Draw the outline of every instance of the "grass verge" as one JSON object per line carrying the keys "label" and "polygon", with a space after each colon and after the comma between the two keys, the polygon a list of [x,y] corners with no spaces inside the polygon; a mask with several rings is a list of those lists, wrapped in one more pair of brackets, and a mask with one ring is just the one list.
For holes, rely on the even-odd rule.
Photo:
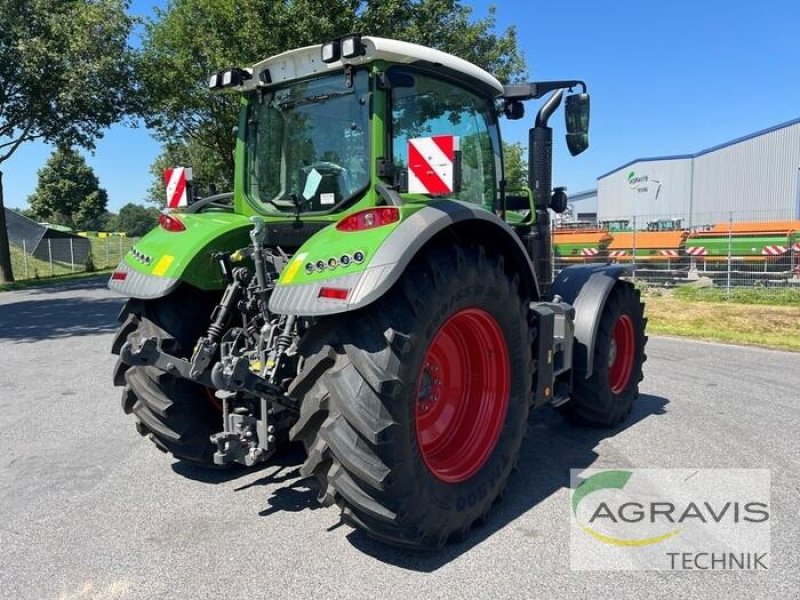
{"label": "grass verge", "polygon": [[[796,302],[791,294],[783,298],[774,298],[772,306],[768,302],[768,294],[744,296],[751,302],[720,301],[715,294],[684,294],[645,295],[648,318],[648,333],[690,337],[704,340],[766,347],[800,352],[800,302]],[[716,290],[694,290],[694,292],[716,292]]]}
{"label": "grass verge", "polygon": [[762,287],[734,288],[728,291],[718,288],[697,288],[690,286],[682,286],[672,290],[672,296],[685,301],[702,302],[727,303],[758,305],[800,306],[800,289],[786,288],[766,288]]}

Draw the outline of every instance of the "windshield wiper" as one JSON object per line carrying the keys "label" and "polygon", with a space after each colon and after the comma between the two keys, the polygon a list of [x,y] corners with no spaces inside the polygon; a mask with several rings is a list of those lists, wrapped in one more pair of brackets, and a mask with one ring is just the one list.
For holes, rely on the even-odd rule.
{"label": "windshield wiper", "polygon": [[285,110],[288,108],[293,108],[304,105],[318,103],[333,98],[352,94],[355,92],[351,91],[323,94],[308,96],[294,100],[288,100],[281,102],[273,102],[273,105],[280,110]]}

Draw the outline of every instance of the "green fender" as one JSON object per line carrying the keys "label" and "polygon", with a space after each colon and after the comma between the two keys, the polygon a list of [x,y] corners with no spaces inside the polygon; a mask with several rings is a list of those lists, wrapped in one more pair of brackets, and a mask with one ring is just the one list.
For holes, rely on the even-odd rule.
{"label": "green fender", "polygon": [[[359,232],[340,232],[332,225],[312,236],[298,251],[283,272],[271,297],[269,308],[273,313],[309,316],[319,316],[353,311],[370,304],[387,292],[401,276],[415,255],[436,237],[450,231],[456,239],[468,243],[479,243],[502,253],[520,276],[520,283],[532,299],[539,299],[539,289],[529,257],[518,237],[509,226],[494,214],[476,205],[450,200],[400,206],[401,218],[399,222]],[[357,254],[361,261],[353,260]]]}
{"label": "green fender", "polygon": [[185,231],[173,232],[157,227],[137,242],[124,258],[112,275],[109,286],[112,290],[133,298],[150,299],[166,296],[183,281],[203,290],[213,290],[225,288],[225,282],[218,264],[213,257],[217,251],[231,251],[246,246],[249,242],[249,235],[252,225],[248,217],[225,212],[207,212],[196,214],[178,214],[172,215],[184,224]]}

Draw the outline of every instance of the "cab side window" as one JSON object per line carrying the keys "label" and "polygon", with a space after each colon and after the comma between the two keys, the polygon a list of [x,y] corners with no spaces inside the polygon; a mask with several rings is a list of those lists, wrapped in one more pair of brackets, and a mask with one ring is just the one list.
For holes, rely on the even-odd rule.
{"label": "cab side window", "polygon": [[460,139],[462,177],[460,191],[453,194],[452,198],[482,205],[490,211],[493,207],[497,186],[498,166],[500,162],[496,120],[492,101],[445,81],[426,75],[408,71],[405,80],[412,85],[392,87],[392,155],[395,166],[406,169],[408,162],[408,139],[441,135],[457,135]]}

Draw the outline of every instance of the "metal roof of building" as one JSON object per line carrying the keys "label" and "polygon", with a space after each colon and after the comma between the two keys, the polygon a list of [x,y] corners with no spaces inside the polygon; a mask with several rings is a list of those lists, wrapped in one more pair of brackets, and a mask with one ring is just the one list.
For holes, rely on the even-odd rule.
{"label": "metal roof of building", "polygon": [[637,163],[659,161],[687,159],[693,159],[701,156],[766,134],[798,124],[800,124],[800,117],[735,139],[710,147],[695,153],[638,158],[630,161],[606,173],[597,177],[598,180],[606,177]]}

